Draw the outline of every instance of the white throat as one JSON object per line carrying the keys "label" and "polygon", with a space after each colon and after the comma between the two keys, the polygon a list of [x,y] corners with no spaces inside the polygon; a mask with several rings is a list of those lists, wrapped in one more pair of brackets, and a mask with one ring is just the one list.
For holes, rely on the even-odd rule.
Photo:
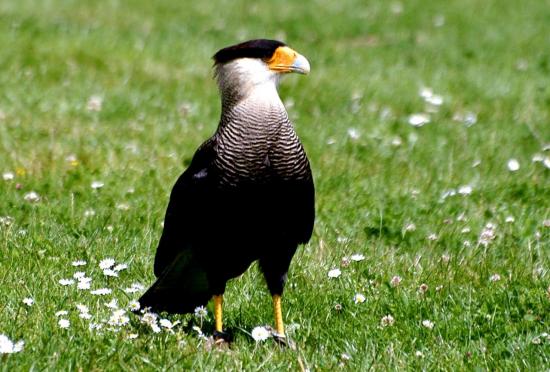
{"label": "white throat", "polygon": [[277,87],[280,74],[269,69],[266,63],[259,59],[247,58],[241,58],[227,63],[216,66],[216,76],[222,99],[222,104],[235,104],[243,100],[264,101],[271,104],[282,104],[277,91]]}

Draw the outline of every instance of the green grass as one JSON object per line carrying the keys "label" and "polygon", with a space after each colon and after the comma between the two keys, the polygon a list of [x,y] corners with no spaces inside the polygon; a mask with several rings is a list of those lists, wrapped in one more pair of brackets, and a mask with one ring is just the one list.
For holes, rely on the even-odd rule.
{"label": "green grass", "polygon": [[[13,217],[12,224],[0,223],[0,334],[26,342],[23,352],[0,356],[0,370],[112,370],[125,369],[320,370],[343,369],[544,370],[550,365],[550,341],[539,335],[550,330],[550,228],[544,223],[550,219],[550,168],[530,160],[550,142],[550,3],[546,1],[429,1],[403,1],[401,13],[388,1],[245,2],[241,1],[194,2],[156,1],[19,1],[0,2],[0,172],[16,172],[14,181],[0,180],[0,215]],[[271,300],[256,266],[228,285],[225,301],[225,323],[236,335],[230,349],[210,349],[189,326],[201,323],[189,316],[168,318],[183,321],[174,333],[155,334],[135,319],[119,331],[88,331],[89,320],[79,319],[75,304],[87,304],[96,323],[109,318],[110,310],[103,305],[115,297],[122,307],[138,295],[122,291],[135,281],[148,286],[153,280],[152,263],[169,191],[200,143],[215,131],[219,114],[219,98],[212,76],[210,56],[221,47],[254,37],[282,38],[311,61],[312,71],[308,77],[289,76],[279,89],[288,109],[311,160],[317,188],[317,218],[314,236],[293,261],[282,309],[297,349],[282,349],[271,340],[257,345],[248,334],[254,326],[272,323]],[[416,128],[408,124],[409,115],[426,110],[418,91],[426,85],[445,100],[426,126]],[[57,284],[80,269],[93,278],[92,289],[108,285],[114,293],[102,297]],[[130,266],[116,278],[104,278],[97,264],[107,256]],[[494,223],[496,237],[486,248],[477,241],[487,223]],[[453,115],[473,111],[478,121],[469,127],[453,119]],[[441,198],[442,192],[471,184],[472,194]],[[69,310],[70,329],[60,329],[55,312]],[[100,112],[86,110],[87,102],[95,94],[104,100]],[[24,201],[24,195],[34,189],[42,198],[37,204]],[[342,257],[363,253],[365,260],[342,265]],[[396,319],[392,327],[381,327],[381,318],[390,313]],[[513,157],[520,162],[520,170],[510,173],[506,164]],[[211,315],[201,326],[208,336],[213,328]],[[388,284],[395,274],[404,279],[396,289]],[[341,277],[329,280],[327,272],[340,267]],[[89,262],[82,269],[70,266],[78,258]],[[355,293],[365,294],[366,303],[354,304]],[[97,191],[89,186],[96,179],[106,184]],[[32,308],[21,303],[26,296],[35,299]],[[423,319],[435,322],[432,330],[422,326]],[[429,286],[425,295],[417,292],[422,282]],[[354,140],[347,133],[352,127],[360,136]],[[417,225],[414,231],[404,230],[409,222]],[[489,281],[492,274],[500,274],[501,281]],[[74,166],[66,158],[75,155],[78,165]],[[139,333],[138,339],[127,340],[130,333]],[[91,208],[96,215],[84,217]]]}

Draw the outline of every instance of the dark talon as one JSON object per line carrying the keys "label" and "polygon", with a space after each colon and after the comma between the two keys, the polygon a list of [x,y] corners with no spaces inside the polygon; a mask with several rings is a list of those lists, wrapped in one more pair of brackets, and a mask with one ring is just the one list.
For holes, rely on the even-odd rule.
{"label": "dark talon", "polygon": [[290,348],[292,350],[296,350],[296,346],[294,342],[285,336],[282,336],[277,334],[273,334],[273,338],[275,342],[281,346]]}
{"label": "dark talon", "polygon": [[231,335],[227,332],[222,332],[215,330],[213,333],[214,341],[215,339],[216,343],[221,343],[225,342],[229,343],[233,340],[232,339]]}

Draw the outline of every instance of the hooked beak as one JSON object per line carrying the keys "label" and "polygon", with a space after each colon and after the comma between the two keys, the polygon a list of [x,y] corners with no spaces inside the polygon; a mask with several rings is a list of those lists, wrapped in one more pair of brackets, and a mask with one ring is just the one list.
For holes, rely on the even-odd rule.
{"label": "hooked beak", "polygon": [[276,49],[272,57],[267,61],[266,61],[270,69],[277,72],[284,73],[294,72],[302,74],[308,74],[310,71],[310,65],[308,60],[302,55],[298,53],[292,49],[286,46],[283,46]]}
{"label": "hooked beak", "polygon": [[302,74],[308,74],[310,71],[310,66],[309,62],[303,55],[297,54],[292,65],[291,64],[290,69],[292,72],[296,72]]}

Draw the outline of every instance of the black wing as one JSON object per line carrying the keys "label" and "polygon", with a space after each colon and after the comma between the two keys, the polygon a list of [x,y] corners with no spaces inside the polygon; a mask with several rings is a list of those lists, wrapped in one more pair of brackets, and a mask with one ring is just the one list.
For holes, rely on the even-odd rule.
{"label": "black wing", "polygon": [[191,250],[196,230],[194,226],[200,219],[198,215],[204,211],[204,200],[208,198],[208,193],[215,181],[216,176],[213,161],[215,157],[215,139],[211,138],[200,146],[195,154],[189,167],[178,179],[172,190],[164,221],[164,227],[155,256],[154,273],[158,278],[164,270],[172,264],[176,257],[187,250]]}
{"label": "black wing", "polygon": [[297,213],[297,226],[301,226],[297,232],[298,244],[306,244],[311,238],[314,226],[315,218],[315,192],[313,180],[310,172],[309,177],[297,186],[298,191],[296,194],[296,199],[297,203],[302,203],[303,206],[300,212]]}

